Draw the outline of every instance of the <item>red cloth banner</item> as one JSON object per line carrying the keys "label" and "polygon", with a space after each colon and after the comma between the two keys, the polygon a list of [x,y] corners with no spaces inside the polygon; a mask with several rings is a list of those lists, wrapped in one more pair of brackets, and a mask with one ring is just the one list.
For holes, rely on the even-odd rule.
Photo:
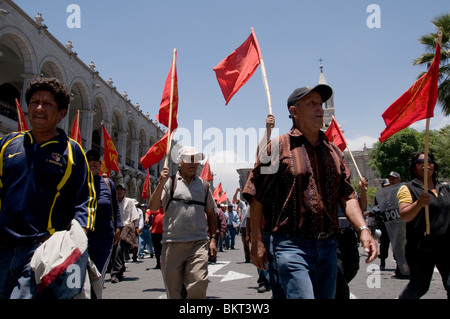
{"label": "red cloth banner", "polygon": [[142,199],[146,201],[149,196],[150,184],[150,174],[148,170],[147,175],[147,176],[143,186],[142,195]]}
{"label": "red cloth banner", "polygon": [[382,114],[386,127],[379,138],[380,142],[384,142],[391,136],[407,127],[417,121],[433,117],[435,105],[437,100],[438,88],[439,68],[441,52],[441,46],[437,43],[434,59],[428,71],[416,82]]}
{"label": "red cloth banner", "polygon": [[245,42],[232,53],[223,60],[215,67],[212,69],[215,71],[218,82],[224,96],[227,105],[231,99],[244,84],[249,80],[256,70],[260,63],[261,55],[257,41],[253,31],[252,32]]}
{"label": "red cloth banner", "polygon": [[79,122],[79,110],[77,110],[77,114],[74,122],[72,127],[71,136],[69,136],[79,144],[81,145],[82,142],[80,129]]}
{"label": "red cloth banner", "polygon": [[214,189],[213,195],[213,199],[217,201],[219,201],[220,197],[222,194],[222,186],[220,182],[219,184],[215,190]]}
{"label": "red cloth banner", "polygon": [[333,119],[329,127],[326,132],[326,135],[329,141],[337,145],[339,149],[343,152],[347,147],[347,144],[342,132],[335,118],[333,116]]}
{"label": "red cloth banner", "polygon": [[144,169],[148,169],[151,166],[161,161],[166,153],[168,138],[169,132],[166,132],[166,133],[162,139],[157,142],[148,150],[147,154],[142,157],[140,161],[143,166]]}
{"label": "red cloth banner", "polygon": [[178,126],[177,120],[178,110],[178,104],[179,100],[178,93],[178,86],[176,65],[177,55],[175,52],[174,57],[175,61],[172,61],[172,65],[166,80],[160,105],[159,112],[156,116],[158,122],[169,128],[170,99],[171,97],[172,75],[172,68],[174,68],[174,82],[173,93],[172,110],[172,114],[171,131],[175,131]]}
{"label": "red cloth banner", "polygon": [[24,114],[18,100],[19,99],[15,99],[17,112],[18,120],[18,131],[27,131],[29,130]]}
{"label": "red cloth banner", "polygon": [[214,180],[213,179],[213,178],[210,168],[209,162],[209,158],[208,158],[203,168],[200,176],[203,180],[208,181]]}
{"label": "red cloth banner", "polygon": [[118,164],[118,153],[111,138],[106,129],[103,123],[102,125],[103,129],[104,141],[104,152],[101,170],[101,174],[106,173],[109,178],[111,169],[117,172],[121,171],[120,170]]}

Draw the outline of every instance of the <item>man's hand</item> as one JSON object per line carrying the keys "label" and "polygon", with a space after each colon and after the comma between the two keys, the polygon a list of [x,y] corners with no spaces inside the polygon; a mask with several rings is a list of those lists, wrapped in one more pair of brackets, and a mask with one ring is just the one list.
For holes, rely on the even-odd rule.
{"label": "man's hand", "polygon": [[366,259],[366,263],[369,263],[376,259],[378,253],[377,249],[377,245],[370,232],[367,228],[361,232],[360,236],[360,240],[364,249],[364,251],[368,254],[368,258]]}
{"label": "man's hand", "polygon": [[252,241],[250,255],[252,263],[259,269],[262,270],[266,270],[266,264],[268,264],[268,258],[266,249],[264,243],[260,240],[256,240],[258,241]]}
{"label": "man's hand", "polygon": [[209,251],[210,259],[212,259],[212,260],[216,258],[217,252],[216,240],[215,238],[211,238],[209,245]]}

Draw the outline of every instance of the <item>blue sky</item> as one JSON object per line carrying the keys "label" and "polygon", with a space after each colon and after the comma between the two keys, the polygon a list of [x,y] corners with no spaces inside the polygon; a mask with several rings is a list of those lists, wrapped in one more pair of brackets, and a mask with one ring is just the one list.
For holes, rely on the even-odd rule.
{"label": "blue sky", "polygon": [[[262,53],[267,73],[276,125],[280,133],[285,133],[291,126],[286,104],[287,98],[296,87],[315,85],[319,79],[319,58],[323,59],[325,78],[335,93],[336,118],[352,151],[361,150],[364,143],[370,148],[385,127],[381,114],[404,92],[413,84],[419,73],[425,71],[424,67],[413,66],[412,61],[426,50],[417,40],[421,35],[436,31],[430,21],[435,17],[449,11],[448,0],[419,1],[415,0],[377,1],[350,0],[340,1],[327,0],[311,1],[289,0],[237,0],[219,1],[214,0],[132,1],[42,0],[38,1],[16,0],[17,4],[32,17],[41,12],[49,31],[63,44],[71,40],[80,59],[88,64],[93,60],[100,75],[106,80],[111,77],[119,92],[126,91],[133,104],[138,102],[145,113],[149,112],[153,120],[158,110],[165,79],[169,71],[174,47],[178,50],[179,126],[191,132],[192,140],[200,138],[204,149],[210,142],[203,136],[194,136],[194,123],[201,123],[203,133],[211,128],[210,132],[223,131],[223,151],[233,155],[242,153],[237,143],[230,149],[226,148],[225,129],[255,129],[264,127],[268,109],[260,68],[226,106],[212,68],[239,46],[250,34],[250,27],[254,28]],[[230,195],[237,186],[238,180],[235,168],[250,167],[254,157],[247,155],[228,165],[210,164],[216,176],[216,183],[222,182]],[[70,14],[66,10],[71,3],[79,5],[81,12],[81,28],[68,28],[66,22]],[[368,28],[367,19],[374,12],[366,12],[369,4],[377,4],[380,9],[381,28]],[[450,123],[449,118],[444,118],[439,105],[431,122],[432,130]],[[419,122],[412,127],[423,131],[424,125]]]}

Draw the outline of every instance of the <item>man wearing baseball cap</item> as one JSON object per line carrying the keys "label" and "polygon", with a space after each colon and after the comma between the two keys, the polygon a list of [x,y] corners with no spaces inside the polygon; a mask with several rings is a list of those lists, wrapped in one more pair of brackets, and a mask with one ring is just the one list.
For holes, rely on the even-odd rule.
{"label": "man wearing baseball cap", "polygon": [[201,179],[197,174],[200,161],[204,159],[204,154],[189,146],[184,146],[179,150],[178,157],[179,172],[169,178],[169,170],[166,166],[161,172],[159,182],[150,200],[150,210],[155,211],[163,207],[165,212],[163,224],[164,230],[162,240],[161,269],[168,299],[205,299],[208,282],[208,250],[213,260],[216,255],[216,231],[217,223],[214,209],[216,205],[209,189],[209,183]]}
{"label": "man wearing baseball cap", "polygon": [[318,85],[314,87],[297,88],[289,97],[287,107],[294,124],[290,132],[273,139],[267,145],[267,154],[273,155],[272,152],[279,152],[279,156],[271,156],[279,159],[278,169],[266,175],[262,169],[269,164],[258,161],[251,173],[243,192],[244,197],[250,202],[252,235],[251,260],[259,269],[264,270],[268,259],[266,249],[262,241],[262,221],[264,216],[265,224],[265,231],[271,233],[273,238],[272,242],[277,262],[279,280],[287,299],[334,299],[336,290],[337,254],[336,234],[339,230],[338,211],[339,202],[348,219],[357,232],[363,247],[368,255],[367,262],[374,260],[377,254],[377,246],[366,224],[354,190],[350,182],[350,173],[344,155],[334,144],[329,142],[322,131],[324,111],[322,105],[332,96],[333,90],[327,85]]}

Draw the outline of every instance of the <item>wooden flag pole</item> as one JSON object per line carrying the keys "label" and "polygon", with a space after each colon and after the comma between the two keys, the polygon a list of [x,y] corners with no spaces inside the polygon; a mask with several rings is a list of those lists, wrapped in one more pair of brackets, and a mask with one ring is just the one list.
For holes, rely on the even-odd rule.
{"label": "wooden flag pole", "polygon": [[252,26],[251,31],[252,33],[254,38],[260,59],[261,68],[262,74],[263,82],[267,97],[268,101],[269,109],[269,114],[272,114],[272,105],[270,92],[268,83],[266,71],[264,63],[260,49],[255,33],[253,28]]}
{"label": "wooden flag pole", "polygon": [[[424,158],[424,193],[428,193],[428,165],[429,143],[429,134],[430,118],[427,118],[426,121],[425,143]],[[426,233],[426,235],[430,235],[430,224],[429,211],[429,207],[427,204],[425,207]]]}
{"label": "wooden flag pole", "polygon": [[[429,143],[429,136],[430,122],[430,118],[427,117],[426,122],[425,138],[424,157],[424,193],[428,193],[428,165]],[[426,235],[430,235],[431,228],[430,225],[429,208],[428,204],[425,208],[426,231]],[[441,47],[442,45],[442,35],[443,35],[442,31],[438,31],[438,37],[437,42]]]}
{"label": "wooden flag pole", "polygon": [[175,47],[173,54],[172,67],[171,83],[170,104],[169,119],[168,128],[169,134],[167,144],[166,154],[164,168],[168,168],[169,156],[171,145],[173,135],[171,131],[172,127],[172,120],[173,114],[172,116],[173,108],[174,84],[175,67],[177,51]]}
{"label": "wooden flag pole", "polygon": [[[356,169],[359,176],[362,181],[362,176],[359,169],[357,164],[350,149],[349,149],[348,145],[345,140],[344,138],[346,148],[348,151],[351,157]],[[333,114],[332,119],[336,124],[338,126],[337,122]]]}

